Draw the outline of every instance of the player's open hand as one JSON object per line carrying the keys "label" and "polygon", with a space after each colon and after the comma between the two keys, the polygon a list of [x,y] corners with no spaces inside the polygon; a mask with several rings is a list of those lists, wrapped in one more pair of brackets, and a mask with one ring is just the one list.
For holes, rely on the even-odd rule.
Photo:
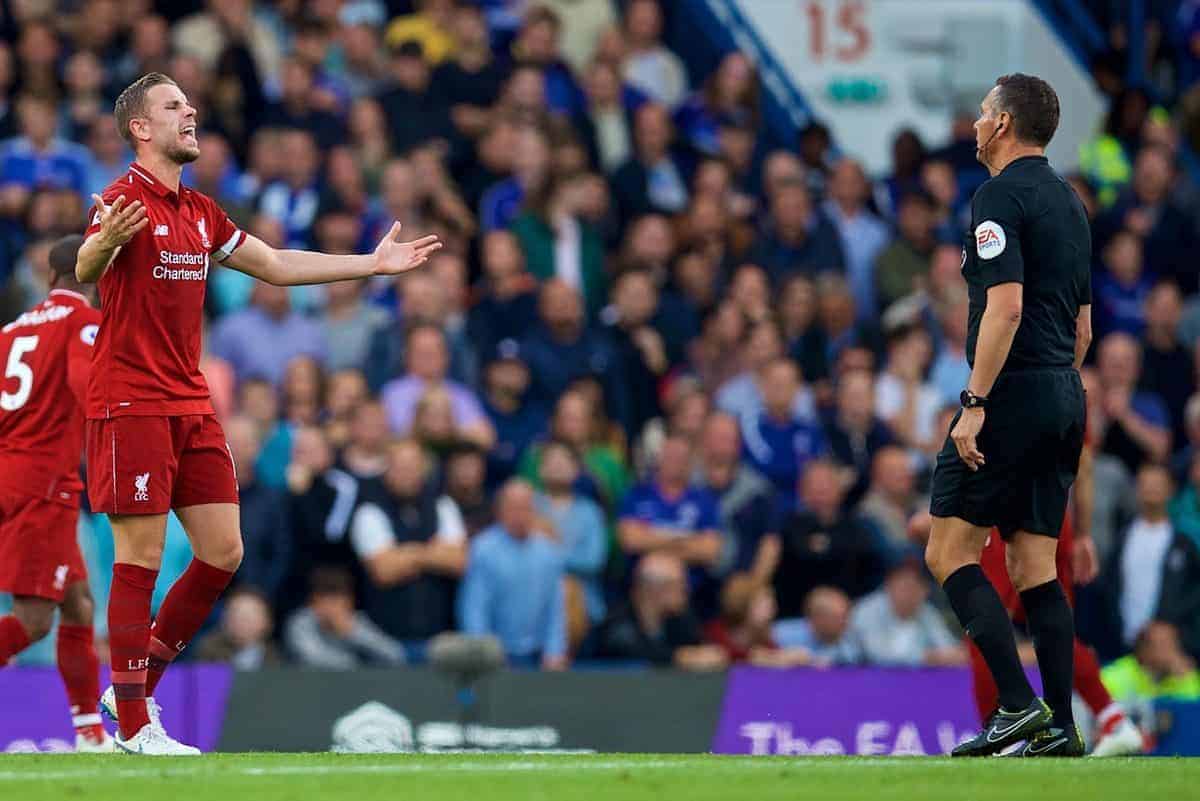
{"label": "player's open hand", "polygon": [[442,247],[442,243],[436,235],[430,235],[408,242],[398,242],[397,238],[401,229],[401,223],[397,220],[380,242],[375,251],[375,275],[393,275],[400,274],[419,267],[427,261],[431,255]]}
{"label": "player's open hand", "polygon": [[99,215],[100,233],[106,247],[116,248],[124,245],[137,233],[148,225],[149,219],[145,208],[138,199],[126,206],[124,194],[117,197],[111,206],[106,206],[99,195],[93,193],[92,197]]}
{"label": "player's open hand", "polygon": [[951,432],[951,438],[954,443],[960,457],[972,471],[976,471],[985,464],[984,456],[979,450],[977,443],[977,437],[981,430],[985,417],[984,409],[976,407],[962,409],[959,419]]}

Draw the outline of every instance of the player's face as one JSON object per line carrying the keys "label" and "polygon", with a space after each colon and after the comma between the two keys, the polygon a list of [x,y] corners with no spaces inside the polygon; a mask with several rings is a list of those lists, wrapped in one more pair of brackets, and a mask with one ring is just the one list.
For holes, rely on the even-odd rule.
{"label": "player's face", "polygon": [[199,145],[197,137],[197,111],[188,102],[182,90],[174,84],[161,84],[153,87],[147,92],[145,118],[150,136],[150,144],[155,150],[177,164],[185,164],[195,161],[199,156]]}

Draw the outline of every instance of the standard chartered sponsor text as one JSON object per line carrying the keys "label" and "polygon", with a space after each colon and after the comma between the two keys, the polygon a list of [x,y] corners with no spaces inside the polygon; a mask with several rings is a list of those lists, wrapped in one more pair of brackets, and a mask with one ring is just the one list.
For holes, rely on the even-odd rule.
{"label": "standard chartered sponsor text", "polygon": [[[186,280],[203,281],[207,279],[208,265],[208,253],[179,253],[161,250],[159,254],[160,263],[154,267],[152,275],[155,279],[172,280]],[[163,265],[197,265],[202,269],[173,269]]]}

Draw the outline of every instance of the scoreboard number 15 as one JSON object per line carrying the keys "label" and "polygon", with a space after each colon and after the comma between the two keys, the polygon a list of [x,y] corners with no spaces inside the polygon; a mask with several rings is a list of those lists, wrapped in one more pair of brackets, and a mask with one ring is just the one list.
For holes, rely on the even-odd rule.
{"label": "scoreboard number 15", "polygon": [[871,35],[864,19],[866,12],[864,0],[841,0],[835,4],[818,0],[807,0],[802,6],[808,21],[810,57],[815,63],[831,60],[841,63],[853,63],[863,59],[872,45]]}

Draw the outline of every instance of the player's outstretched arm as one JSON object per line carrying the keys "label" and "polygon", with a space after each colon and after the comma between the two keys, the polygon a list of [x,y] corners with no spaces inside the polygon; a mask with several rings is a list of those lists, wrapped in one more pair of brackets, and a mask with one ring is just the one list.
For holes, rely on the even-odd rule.
{"label": "player's outstretched arm", "polygon": [[396,221],[371,254],[359,255],[333,255],[307,251],[274,249],[255,237],[247,235],[244,243],[234,251],[224,263],[228,266],[272,284],[281,286],[317,284],[381,275],[396,275],[419,267],[443,245],[435,234],[407,242],[396,241],[402,225]]}
{"label": "player's outstretched arm", "polygon": [[147,225],[149,220],[142,202],[137,200],[125,206],[125,195],[118,196],[111,205],[106,205],[100,196],[92,194],[96,209],[92,224],[100,227],[88,236],[78,251],[75,272],[78,281],[88,283],[97,281],[114,259],[122,246]]}

